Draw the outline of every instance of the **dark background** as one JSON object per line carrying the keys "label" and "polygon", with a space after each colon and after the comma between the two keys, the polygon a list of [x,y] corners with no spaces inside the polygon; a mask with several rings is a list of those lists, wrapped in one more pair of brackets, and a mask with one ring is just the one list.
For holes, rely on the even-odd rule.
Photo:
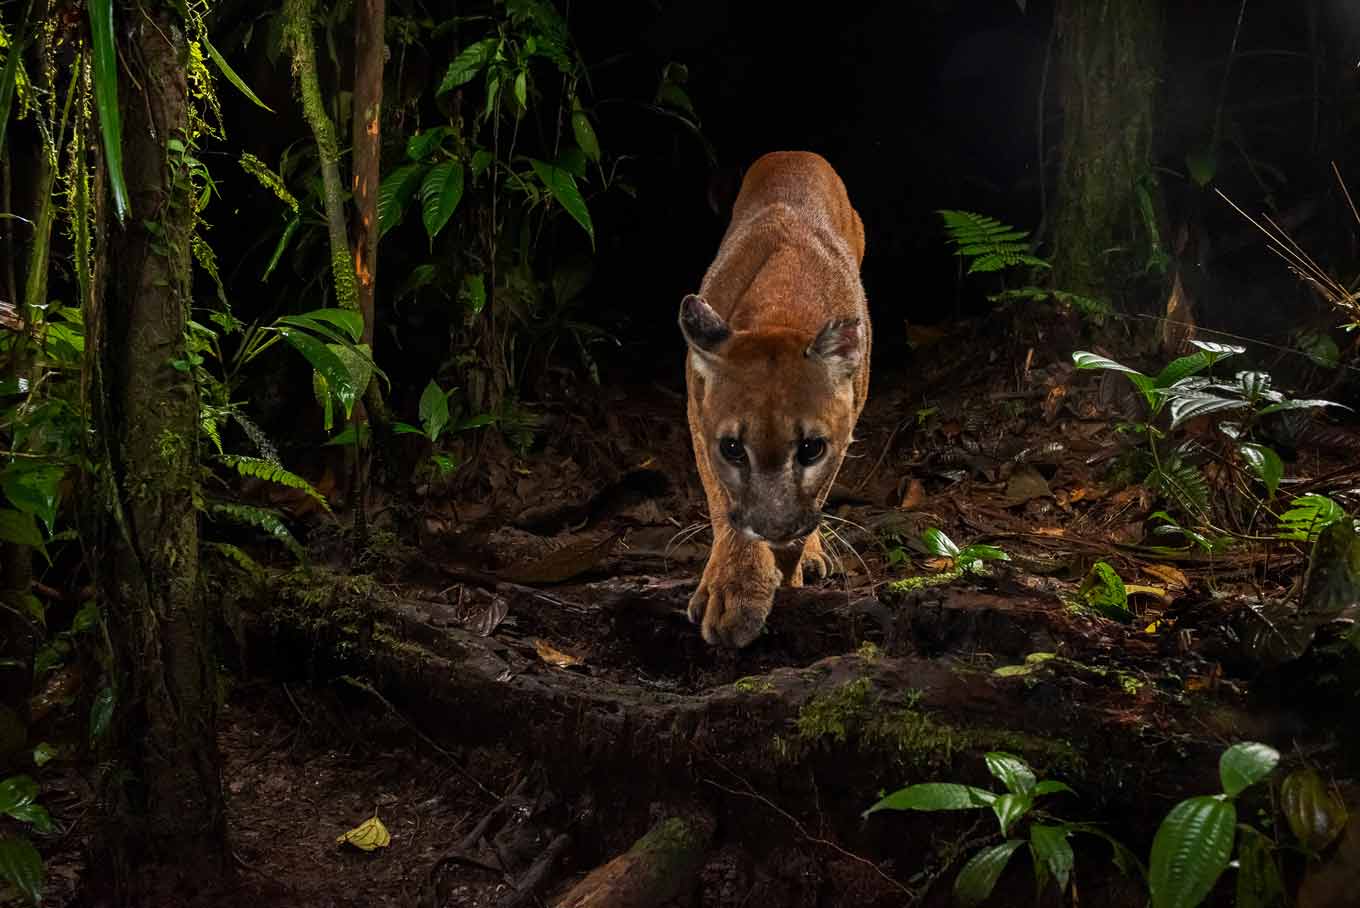
{"label": "dark background", "polygon": [[[630,155],[619,170],[636,189],[636,199],[616,192],[589,197],[599,243],[590,301],[592,316],[624,342],[601,355],[606,374],[676,378],[682,360],[675,316],[680,297],[696,288],[721,238],[724,221],[708,207],[708,190],[715,173],[738,172],[767,150],[804,149],[821,153],[839,170],[865,223],[868,249],[863,273],[875,324],[876,364],[906,353],[904,323],[929,324],[988,312],[984,284],[961,280],[934,211],[945,207],[980,211],[1033,231],[1046,227],[1039,185],[1045,180],[1051,217],[1062,124],[1055,50],[1046,83],[1043,145],[1039,141],[1040,93],[1053,23],[1053,3],[1031,2],[1023,12],[1013,0],[798,4],[696,0],[611,3],[576,1],[566,10],[573,37],[591,69],[590,95],[603,147]],[[1222,91],[1225,135],[1215,184],[1249,211],[1305,212],[1296,236],[1308,250],[1343,277],[1353,275],[1355,223],[1336,188],[1330,162],[1355,175],[1357,59],[1360,11],[1344,0],[1249,0],[1229,81],[1222,81],[1241,0],[1166,3],[1165,54],[1154,155],[1164,196],[1166,241],[1187,222],[1199,239],[1183,252],[1207,325],[1280,339],[1290,325],[1319,315],[1317,306],[1256,234],[1222,201],[1191,186],[1185,177],[1184,154],[1208,142]],[[233,138],[272,162],[284,144],[306,135],[286,74],[286,61],[252,75],[282,116],[269,118],[235,98],[228,117],[240,125]],[[710,162],[700,141],[646,108],[663,67],[672,60],[689,67],[687,88],[717,161]],[[383,240],[379,287],[380,319],[397,279],[381,265],[401,258],[396,243],[419,241],[418,231]],[[413,314],[409,305],[402,316],[407,351],[416,349],[415,334],[444,332],[438,311]],[[439,363],[395,354],[379,336],[378,363],[428,375]],[[238,212],[277,216],[277,203],[255,187]],[[229,247],[255,240],[248,230],[213,238]],[[437,81],[448,60],[429,60],[425,78]],[[408,81],[419,81],[419,61],[409,60]]]}

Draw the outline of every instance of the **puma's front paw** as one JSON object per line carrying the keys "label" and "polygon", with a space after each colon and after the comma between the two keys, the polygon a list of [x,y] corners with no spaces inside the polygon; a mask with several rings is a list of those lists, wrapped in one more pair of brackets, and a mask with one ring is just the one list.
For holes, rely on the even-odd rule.
{"label": "puma's front paw", "polygon": [[800,579],[804,582],[810,582],[827,578],[833,573],[833,563],[823,548],[820,535],[816,531],[808,538],[803,550],[800,563],[801,575]]}
{"label": "puma's front paw", "polygon": [[738,572],[730,562],[711,559],[697,588],[690,600],[688,611],[691,622],[700,625],[703,638],[708,644],[738,648],[746,646],[759,635],[772,608],[779,579],[777,572],[760,570],[754,564]]}

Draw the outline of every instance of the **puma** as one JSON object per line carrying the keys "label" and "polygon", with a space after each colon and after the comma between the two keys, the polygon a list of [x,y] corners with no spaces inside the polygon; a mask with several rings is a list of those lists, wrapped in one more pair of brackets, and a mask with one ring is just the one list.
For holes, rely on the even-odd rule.
{"label": "puma", "polygon": [[806,578],[826,576],[830,567],[818,534],[822,507],[843,460],[867,393],[871,335],[866,300],[859,273],[864,253],[864,230],[840,177],[826,160],[809,152],[775,152],[758,159],[744,176],[727,230],[697,294],[683,297],[678,320],[687,345],[688,417],[698,470],[706,495],[715,541],[688,613],[709,644],[743,648],[763,629],[780,583],[799,587]]}

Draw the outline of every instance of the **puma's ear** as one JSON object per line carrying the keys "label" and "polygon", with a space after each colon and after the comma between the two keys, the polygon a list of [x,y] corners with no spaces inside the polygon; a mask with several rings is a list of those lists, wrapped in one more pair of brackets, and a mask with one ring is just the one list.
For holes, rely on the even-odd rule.
{"label": "puma's ear", "polygon": [[714,356],[717,350],[732,334],[731,329],[723,319],[707,302],[697,295],[691,294],[684,297],[680,308],[679,321],[680,327],[691,350],[700,355],[701,359]]}
{"label": "puma's ear", "polygon": [[848,377],[854,373],[863,358],[864,335],[863,326],[860,318],[832,319],[822,329],[806,351],[806,357],[822,359],[834,372],[842,377]]}

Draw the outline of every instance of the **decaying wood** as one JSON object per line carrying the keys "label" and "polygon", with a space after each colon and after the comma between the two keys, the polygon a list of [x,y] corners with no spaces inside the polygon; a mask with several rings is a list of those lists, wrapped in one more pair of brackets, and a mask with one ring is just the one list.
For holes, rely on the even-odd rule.
{"label": "decaying wood", "polygon": [[715,821],[711,814],[701,812],[669,816],[655,825],[627,851],[592,871],[554,903],[554,908],[651,908],[682,895],[692,887],[714,833]]}

